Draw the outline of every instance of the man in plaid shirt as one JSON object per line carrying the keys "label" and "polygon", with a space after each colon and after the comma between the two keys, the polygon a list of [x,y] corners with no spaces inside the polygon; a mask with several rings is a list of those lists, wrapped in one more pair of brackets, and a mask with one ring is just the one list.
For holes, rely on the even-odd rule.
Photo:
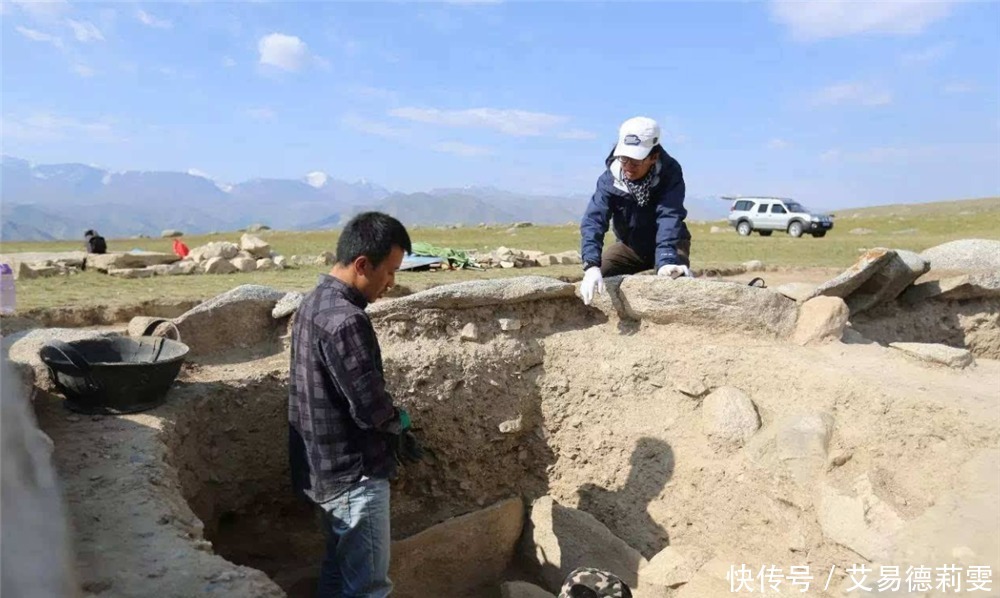
{"label": "man in plaid shirt", "polygon": [[407,412],[396,408],[386,387],[379,343],[365,307],[381,296],[394,283],[394,276],[411,244],[407,231],[399,221],[379,212],[360,213],[346,225],[337,245],[337,261],[329,275],[323,276],[317,287],[304,298],[295,317],[292,335],[289,405],[291,471],[294,487],[322,508],[328,539],[326,556],[322,564],[318,597],[329,598],[344,596],[381,598],[389,595],[393,585],[388,577],[390,541],[389,480],[394,477],[401,444],[414,449]]}

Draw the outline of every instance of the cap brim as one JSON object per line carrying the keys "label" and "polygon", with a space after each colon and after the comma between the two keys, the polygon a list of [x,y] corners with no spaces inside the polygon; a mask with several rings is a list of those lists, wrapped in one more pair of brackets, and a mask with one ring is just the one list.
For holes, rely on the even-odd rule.
{"label": "cap brim", "polygon": [[646,147],[642,145],[627,145],[621,142],[616,145],[613,156],[618,157],[624,156],[632,159],[639,160],[645,159],[648,156],[652,149],[651,147]]}

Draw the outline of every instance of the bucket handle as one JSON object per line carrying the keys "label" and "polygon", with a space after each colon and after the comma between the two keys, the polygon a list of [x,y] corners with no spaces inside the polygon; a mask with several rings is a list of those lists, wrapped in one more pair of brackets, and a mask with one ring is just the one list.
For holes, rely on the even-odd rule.
{"label": "bucket handle", "polygon": [[[56,386],[62,388],[62,384],[58,380],[57,372],[52,363],[57,356],[62,356],[66,361],[60,360],[60,368],[69,375],[82,377],[87,385],[89,392],[94,392],[100,388],[91,375],[91,366],[84,356],[69,344],[60,340],[51,340],[39,350],[39,356],[48,368],[51,379]],[[66,368],[66,362],[70,364]]]}
{"label": "bucket handle", "polygon": [[163,318],[161,319],[155,319],[149,322],[141,334],[143,336],[151,336],[157,327],[164,323],[168,324],[173,331],[177,341],[181,341],[180,331],[174,322],[169,319]]}

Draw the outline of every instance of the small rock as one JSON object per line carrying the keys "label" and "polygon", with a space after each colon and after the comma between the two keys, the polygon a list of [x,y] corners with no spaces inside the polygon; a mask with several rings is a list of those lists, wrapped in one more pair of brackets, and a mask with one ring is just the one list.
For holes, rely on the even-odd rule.
{"label": "small rock", "polygon": [[470,322],[465,325],[462,329],[460,334],[461,340],[466,341],[474,341],[478,340],[479,336],[478,328],[475,323]]}
{"label": "small rock", "polygon": [[229,274],[237,272],[237,269],[228,259],[220,257],[214,257],[205,261],[202,267],[203,272],[206,274]]}
{"label": "small rock", "polygon": [[287,267],[287,260],[283,255],[279,255],[272,258],[273,262],[278,269],[283,269]]}
{"label": "small rock", "polygon": [[519,330],[522,326],[520,319],[510,318],[499,318],[499,323],[501,330],[506,331],[514,331]]}
{"label": "small rock", "polygon": [[854,228],[849,231],[849,234],[858,235],[867,235],[875,233],[876,231],[866,228]]}
{"label": "small rock", "polygon": [[82,419],[79,416],[75,415],[70,415],[65,419],[69,422],[78,422]]}
{"label": "small rock", "polygon": [[965,349],[956,348],[941,344],[927,343],[893,342],[889,346],[901,351],[910,356],[925,362],[944,365],[952,368],[961,369],[974,364],[974,358],[971,352]]}
{"label": "small rock", "polygon": [[257,258],[264,258],[269,257],[271,249],[269,244],[258,237],[250,234],[243,234],[240,239],[239,249],[249,253]]}
{"label": "small rock", "polygon": [[712,551],[696,546],[676,546],[672,545],[666,547],[652,558],[647,565],[639,571],[637,594],[643,596],[667,596],[671,590],[687,583],[703,565],[713,557]]}
{"label": "small rock", "polygon": [[819,343],[830,340],[840,340],[848,323],[850,312],[845,301],[838,297],[820,296],[807,300],[801,307],[792,340],[795,344],[803,345]]}
{"label": "small rock", "polygon": [[502,260],[500,263],[501,268],[508,269],[515,268],[516,266],[515,262],[511,261]]}
{"label": "small rock", "polygon": [[242,257],[238,257],[230,260],[231,264],[240,272],[252,272],[256,270],[256,260],[252,258]]}
{"label": "small rock", "polygon": [[278,319],[288,316],[295,312],[303,300],[304,296],[301,292],[293,291],[286,294],[277,302],[272,310],[271,314],[273,318]]}
{"label": "small rock", "polygon": [[747,272],[756,272],[766,270],[763,262],[759,260],[750,260],[752,261],[744,262],[743,266]]}
{"label": "small rock", "polygon": [[212,552],[212,542],[202,539],[197,540],[193,541],[193,547],[197,550],[207,552]]}
{"label": "small rock", "polygon": [[702,425],[704,433],[717,444],[741,446],[760,428],[760,421],[755,406],[749,397],[739,389],[732,387],[720,387],[707,396],[702,405]]}
{"label": "small rock", "polygon": [[817,509],[818,519],[824,535],[829,539],[852,550],[870,561],[886,561],[891,559],[893,543],[892,538],[904,526],[904,522],[888,503],[877,496],[867,474],[864,474],[855,480],[853,492],[845,493],[825,483],[819,490]]}
{"label": "small rock", "polygon": [[505,422],[500,423],[498,427],[500,432],[504,434],[515,434],[522,431],[522,417],[518,416],[516,419],[504,421]]}
{"label": "small rock", "polygon": [[831,456],[828,462],[827,469],[829,471],[837,467],[840,467],[846,464],[851,459],[853,455],[847,452],[839,452],[832,455]]}
{"label": "small rock", "polygon": [[256,271],[270,271],[279,269],[271,258],[264,258],[256,260]]}
{"label": "small rock", "polygon": [[794,479],[800,483],[808,483],[826,464],[827,452],[833,431],[834,418],[829,413],[810,413],[803,415],[786,416],[777,424],[776,443],[777,455]]}
{"label": "small rock", "polygon": [[516,222],[518,223],[514,223],[513,228],[517,229],[520,228],[524,228],[531,227],[534,225],[530,222]]}

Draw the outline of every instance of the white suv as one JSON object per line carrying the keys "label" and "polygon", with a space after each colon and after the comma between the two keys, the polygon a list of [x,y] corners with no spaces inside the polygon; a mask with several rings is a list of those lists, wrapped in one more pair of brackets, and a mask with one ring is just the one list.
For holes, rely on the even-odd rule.
{"label": "white suv", "polygon": [[748,236],[755,230],[762,236],[770,236],[774,230],[785,231],[792,237],[799,237],[806,233],[818,238],[823,237],[833,226],[832,218],[828,215],[811,212],[796,201],[786,198],[762,197],[723,197],[733,201],[727,221],[743,236]]}

